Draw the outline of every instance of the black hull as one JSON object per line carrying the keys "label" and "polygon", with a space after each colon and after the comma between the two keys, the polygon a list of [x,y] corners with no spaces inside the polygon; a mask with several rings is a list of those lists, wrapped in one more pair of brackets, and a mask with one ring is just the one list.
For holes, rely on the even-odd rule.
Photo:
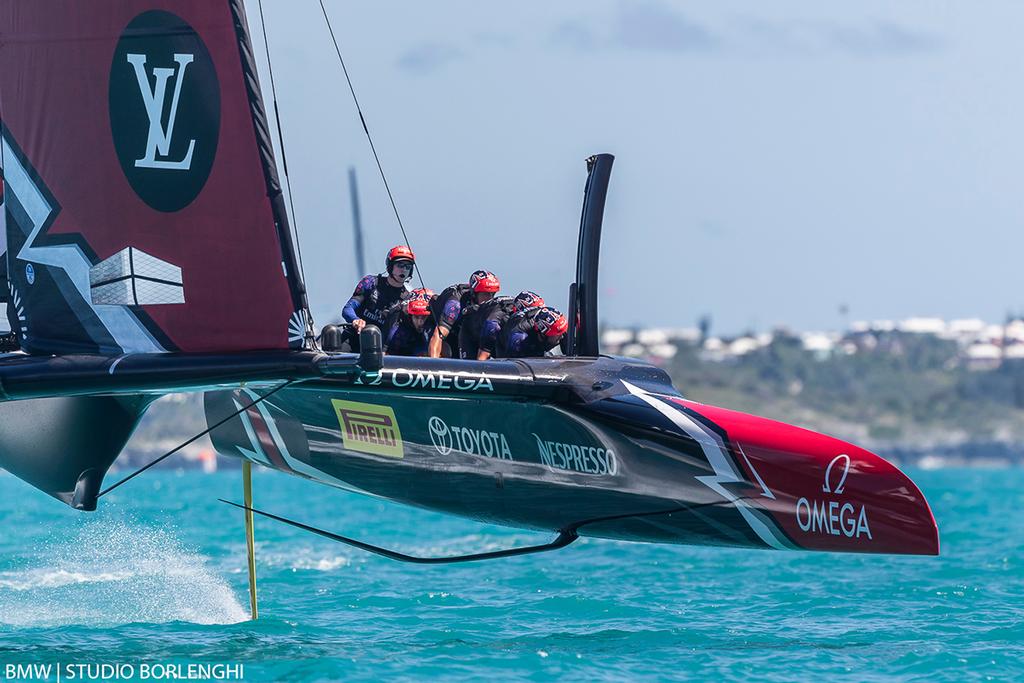
{"label": "black hull", "polygon": [[[592,520],[580,528],[581,535],[685,543],[707,543],[721,538],[712,527],[735,526],[735,513],[695,478],[710,473],[706,462],[664,450],[659,456],[656,443],[640,438],[630,439],[596,420],[542,401],[509,401],[500,397],[438,397],[367,389],[320,387],[287,389],[214,432],[214,443],[220,452],[245,456],[257,462],[332,485],[492,523],[543,530],[558,530]],[[367,431],[365,442],[346,443],[334,401],[346,402],[341,410],[393,411],[401,434],[394,439]],[[257,392],[208,392],[207,413],[213,422],[253,400]],[[396,445],[389,454],[354,451],[352,447],[387,447],[389,441]],[[737,532],[733,545],[751,545],[754,539]],[[698,512],[686,512],[691,506],[702,506]]]}
{"label": "black hull", "polygon": [[[686,405],[657,368],[614,360],[501,362],[487,363],[388,358],[385,370],[377,380],[348,376],[310,380],[283,390],[212,432],[217,451],[334,486],[487,522],[550,531],[577,528],[581,535],[640,541],[787,549],[803,548],[865,552],[926,552],[937,547],[933,521],[921,497],[909,522],[907,511],[875,511],[853,537],[844,531],[856,501],[836,500],[837,520],[823,535],[817,526],[803,529],[803,507],[833,469],[828,457],[857,447],[763,419],[764,444],[747,435],[742,445],[754,456],[740,458],[725,429]],[[207,419],[211,425],[253,402],[263,389],[207,392]],[[750,464],[760,458],[768,470],[796,454],[808,472],[772,478],[770,490]],[[816,438],[804,454],[768,450],[780,427]],[[905,488],[909,481],[878,457],[863,451],[863,461],[884,463],[893,482]],[[894,539],[923,536],[930,540],[904,547]],[[890,480],[873,495],[890,496]],[[709,439],[720,439],[720,453],[709,449]],[[800,491],[784,491],[794,481]],[[891,533],[894,541],[878,539]]]}

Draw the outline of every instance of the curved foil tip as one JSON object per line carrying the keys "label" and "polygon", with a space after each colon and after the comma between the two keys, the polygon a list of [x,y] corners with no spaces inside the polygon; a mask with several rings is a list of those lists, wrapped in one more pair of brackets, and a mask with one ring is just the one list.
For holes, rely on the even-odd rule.
{"label": "curved foil tip", "polygon": [[74,509],[82,511],[96,511],[98,496],[104,473],[94,469],[88,469],[79,476],[70,505]]}

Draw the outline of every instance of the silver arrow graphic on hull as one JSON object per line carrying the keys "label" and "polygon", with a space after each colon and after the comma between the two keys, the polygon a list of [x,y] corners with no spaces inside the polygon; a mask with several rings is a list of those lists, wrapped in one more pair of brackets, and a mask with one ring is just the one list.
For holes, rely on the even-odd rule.
{"label": "silver arrow graphic on hull", "polygon": [[[744,477],[735,470],[727,455],[727,449],[720,437],[693,420],[683,412],[670,406],[657,396],[649,393],[623,380],[624,385],[630,393],[651,406],[699,444],[715,474],[695,477],[701,482],[730,502],[736,508],[755,534],[768,546],[777,549],[787,549],[793,546],[774,530],[758,511],[752,508],[741,498],[723,485],[728,484],[747,483]],[[768,497],[774,498],[761,479],[755,472],[755,476]]]}

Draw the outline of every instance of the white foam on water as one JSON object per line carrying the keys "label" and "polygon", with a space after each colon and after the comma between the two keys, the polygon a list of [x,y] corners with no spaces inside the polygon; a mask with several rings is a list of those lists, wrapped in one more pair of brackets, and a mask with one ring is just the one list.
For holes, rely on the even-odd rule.
{"label": "white foam on water", "polygon": [[41,565],[0,573],[0,625],[24,627],[76,624],[93,625],[182,621],[203,624],[228,624],[247,620],[249,615],[225,580],[208,566],[207,559],[194,550],[187,548],[171,533],[164,529],[90,520],[75,534],[48,542],[38,549]]}
{"label": "white foam on water", "polygon": [[263,546],[258,545],[256,553],[260,563],[271,568],[284,568],[293,571],[313,571],[328,572],[349,567],[353,562],[353,553],[341,554],[325,549],[312,549],[308,547],[301,547],[291,548],[286,552],[268,550]]}
{"label": "white foam on water", "polygon": [[73,584],[86,583],[94,583],[123,580],[131,577],[131,573],[119,572],[103,572],[96,574],[91,574],[61,569],[40,568],[21,572],[0,572],[0,589],[5,588],[17,591],[31,590],[37,588],[54,588]]}

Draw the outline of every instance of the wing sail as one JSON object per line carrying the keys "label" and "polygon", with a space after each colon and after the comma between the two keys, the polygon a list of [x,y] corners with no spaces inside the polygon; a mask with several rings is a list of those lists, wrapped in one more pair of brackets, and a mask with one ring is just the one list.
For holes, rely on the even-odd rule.
{"label": "wing sail", "polygon": [[221,352],[299,348],[305,344],[307,315],[304,289],[296,263],[241,0],[115,0],[101,3],[1,0],[0,11],[0,106],[10,287],[24,309],[20,327],[23,349],[36,354],[98,353]]}

